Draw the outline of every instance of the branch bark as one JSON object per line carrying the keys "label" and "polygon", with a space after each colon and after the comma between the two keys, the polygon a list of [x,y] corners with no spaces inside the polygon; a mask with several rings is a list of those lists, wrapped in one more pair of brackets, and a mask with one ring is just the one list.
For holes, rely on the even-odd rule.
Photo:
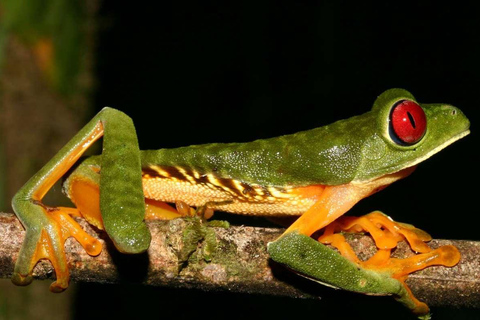
{"label": "branch bark", "polygon": [[[237,226],[226,228],[212,228],[217,250],[208,247],[208,241],[204,240],[192,250],[184,250],[188,245],[185,241],[184,232],[192,228],[196,221],[178,219],[170,221],[153,221],[148,223],[152,236],[152,243],[147,253],[136,255],[126,255],[117,252],[104,234],[93,229],[82,220],[78,220],[88,232],[101,238],[105,248],[98,257],[90,257],[74,239],[68,239],[65,246],[72,280],[105,283],[134,282],[148,285],[209,290],[224,290],[287,296],[301,298],[312,298],[318,295],[317,284],[303,279],[269,260],[265,244],[275,239],[282,233],[283,229]],[[433,247],[448,244],[452,244],[458,247],[462,255],[460,263],[452,268],[434,267],[412,274],[407,282],[416,296],[430,305],[453,305],[459,307],[480,307],[480,243],[472,241],[450,240],[432,240],[429,244]],[[0,275],[4,278],[10,277],[24,236],[24,229],[13,214],[0,213]],[[370,237],[361,235],[348,236],[348,241],[361,258],[365,258],[375,253],[375,247]],[[34,268],[34,276],[38,279],[47,279],[54,278],[54,271],[49,262],[42,261]],[[413,255],[407,244],[401,243],[394,253],[396,257],[402,258]]]}

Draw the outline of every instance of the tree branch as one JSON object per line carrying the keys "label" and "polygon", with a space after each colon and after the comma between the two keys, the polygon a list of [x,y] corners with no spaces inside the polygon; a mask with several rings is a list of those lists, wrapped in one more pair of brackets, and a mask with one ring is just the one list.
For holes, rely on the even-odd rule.
{"label": "tree branch", "polygon": [[[209,247],[208,234],[202,234],[207,237],[197,245],[199,239],[192,236],[190,244],[186,243],[186,232],[197,228],[198,221],[177,219],[170,221],[158,221],[148,222],[152,235],[152,243],[147,253],[136,255],[119,254],[103,233],[94,230],[82,220],[78,220],[87,232],[101,237],[105,248],[98,257],[90,257],[76,241],[68,239],[65,246],[72,280],[106,283],[132,282],[158,286],[168,286],[180,288],[197,288],[205,290],[227,290],[305,298],[317,296],[316,283],[304,280],[269,260],[265,244],[275,239],[282,233],[283,229],[238,226],[227,228],[213,228],[212,236],[217,248]],[[460,307],[480,307],[480,242],[470,241],[431,240],[430,246],[435,247],[447,244],[453,244],[461,250],[462,258],[459,264],[453,268],[431,267],[410,276],[407,282],[416,296],[430,305],[454,305]],[[0,213],[0,275],[4,278],[10,277],[24,236],[24,229],[13,214]],[[348,236],[348,241],[361,258],[366,258],[376,252],[371,237],[360,235]],[[34,269],[34,278],[43,279],[54,278],[54,271],[48,261],[41,261]],[[413,254],[406,243],[401,243],[394,253],[396,257],[403,258]],[[190,251],[187,247],[196,244]]]}

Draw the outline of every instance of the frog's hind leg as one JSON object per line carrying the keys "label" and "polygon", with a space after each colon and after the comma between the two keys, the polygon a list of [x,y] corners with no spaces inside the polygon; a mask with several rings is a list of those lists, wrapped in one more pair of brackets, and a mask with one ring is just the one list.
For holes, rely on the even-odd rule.
{"label": "frog's hind leg", "polygon": [[[102,207],[102,216],[108,223],[107,231],[117,247],[125,252],[141,252],[148,248],[150,237],[149,231],[142,222],[145,212],[143,194],[141,187],[141,165],[135,131],[131,119],[117,110],[105,108],[96,116],[41,169],[19,190],[12,200],[12,207],[26,230],[26,236],[15,265],[12,280],[16,285],[28,285],[32,280],[32,270],[39,259],[47,259],[51,261],[55,269],[57,280],[49,287],[56,293],[68,287],[69,275],[64,249],[64,243],[67,237],[74,236],[90,254],[98,254],[101,249],[100,242],[84,232],[69,215],[78,216],[80,211],[70,208],[53,208],[43,204],[42,199],[51,188],[76,162],[80,157],[95,141],[104,135],[102,161],[102,193],[100,199],[100,207]],[[124,228],[117,229],[116,219],[122,219],[129,225],[133,226],[126,235],[121,233]]]}
{"label": "frog's hind leg", "polygon": [[[63,186],[63,191],[72,201],[75,205],[77,209],[62,208],[68,211],[70,215],[83,217],[91,224],[102,230],[104,229],[102,217],[100,209],[100,188],[101,156],[94,156],[86,159],[70,173]],[[145,198],[145,220],[170,220],[186,216],[194,215],[196,211],[185,203],[180,201],[176,203],[176,209],[165,202],[153,199]],[[142,177],[143,181],[149,177]]]}
{"label": "frog's hind leg", "polygon": [[145,199],[146,207],[145,220],[170,220],[185,216],[184,214],[178,211],[174,208],[168,204],[164,202],[150,199]]}
{"label": "frog's hind leg", "polygon": [[[102,230],[104,229],[100,206],[100,188],[101,156],[94,156],[86,159],[71,172],[63,185],[63,192],[70,198],[77,208],[73,211],[70,210],[70,215],[74,216],[77,210],[78,216],[82,216],[91,224]],[[161,201],[145,198],[145,220],[169,220],[184,216],[184,214],[166,203]]]}
{"label": "frog's hind leg", "polygon": [[[28,285],[32,280],[32,270],[39,259],[46,259],[50,260],[56,272],[57,279],[50,287],[52,291],[57,292],[64,290],[68,285],[69,273],[63,248],[66,237],[73,236],[79,239],[86,239],[85,234],[74,220],[68,214],[74,213],[76,209],[61,209],[49,207],[42,203],[43,198],[53,185],[76,161],[87,148],[103,134],[103,126],[99,123],[92,123],[78,134],[77,139],[82,143],[69,143],[44,167],[26,183],[14,197],[12,201],[12,207],[26,229],[26,236],[17,260],[12,278],[13,282],[18,285]],[[97,240],[87,235],[87,241],[81,244],[91,253],[96,253],[102,248]]]}

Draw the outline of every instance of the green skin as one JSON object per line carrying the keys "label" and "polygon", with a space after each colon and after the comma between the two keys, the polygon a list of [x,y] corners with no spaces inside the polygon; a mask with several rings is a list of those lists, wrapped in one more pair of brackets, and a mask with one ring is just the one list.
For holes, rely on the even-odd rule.
{"label": "green skin", "polygon": [[[42,182],[69,155],[76,146],[86,141],[99,121],[103,124],[105,131],[102,155],[87,159],[74,170],[81,174],[92,175],[91,170],[86,169],[91,163],[101,167],[100,192],[101,212],[106,231],[120,251],[131,253],[142,252],[149,247],[150,235],[143,221],[145,209],[141,178],[141,168],[152,165],[184,167],[205,174],[211,173],[221,178],[228,178],[263,186],[292,187],[316,184],[333,185],[368,181],[413,166],[429,157],[451,143],[468,134],[469,121],[459,109],[443,104],[422,104],[427,120],[427,131],[421,140],[414,145],[404,146],[393,140],[389,132],[389,118],[392,105],[401,100],[416,100],[409,92],[401,89],[391,89],[379,96],[370,112],[322,127],[289,135],[246,143],[214,144],[201,145],[170,149],[139,151],[134,127],[130,118],[117,110],[105,108],[86,125],[68,144],[17,193],[12,202],[14,210],[27,230],[26,238],[15,269],[14,282],[24,284],[30,282],[31,258],[42,229],[47,231],[53,240],[57,238],[40,206],[32,201],[32,195]],[[292,233],[269,245],[269,252],[272,258],[307,276],[339,288],[371,294],[394,294],[401,299],[408,299],[399,282],[386,275],[359,268],[338,254],[306,236]],[[302,260],[294,253],[299,244],[307,251],[310,258],[319,257],[315,262],[315,267],[311,268],[311,261]],[[332,265],[335,275],[318,272]],[[56,250],[63,250],[58,243]],[[402,301],[408,306],[410,301]]]}
{"label": "green skin", "polygon": [[366,181],[410,167],[430,156],[432,151],[468,130],[469,122],[459,109],[442,104],[421,104],[427,116],[428,127],[426,134],[421,141],[414,145],[408,146],[400,146],[392,140],[388,132],[388,120],[391,107],[398,101],[406,99],[415,101],[414,97],[407,91],[399,89],[393,89],[383,93],[375,102],[373,108],[370,112],[315,129],[278,137],[245,143],[215,144],[199,145],[173,149],[162,149],[154,151],[143,151],[141,155],[143,166],[154,165],[179,166],[193,169],[203,173],[213,173],[218,176],[266,186],[305,186],[314,184],[333,185]]}

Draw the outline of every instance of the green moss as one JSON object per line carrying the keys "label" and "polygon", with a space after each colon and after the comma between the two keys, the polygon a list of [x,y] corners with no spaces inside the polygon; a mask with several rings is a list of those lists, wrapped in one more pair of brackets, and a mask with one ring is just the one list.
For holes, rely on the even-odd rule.
{"label": "green moss", "polygon": [[211,220],[213,221],[208,221],[207,223],[209,227],[218,227],[227,229],[231,226],[230,225],[228,221],[220,220]]}
{"label": "green moss", "polygon": [[210,262],[215,255],[217,248],[217,241],[215,232],[212,227],[222,227],[227,228],[229,227],[229,223],[225,221],[213,220],[215,221],[206,222],[199,216],[190,217],[184,218],[187,224],[183,232],[182,238],[183,242],[183,248],[178,254],[179,262],[182,264],[188,261],[196,262],[197,263],[202,261]]}
{"label": "green moss", "polygon": [[[227,279],[231,279],[232,277],[247,278],[253,274],[258,270],[258,261],[264,260],[250,259],[239,259],[238,254],[237,246],[235,242],[225,237],[217,239],[214,227],[229,228],[229,222],[216,220],[207,222],[198,216],[182,219],[187,224],[183,231],[182,238],[183,245],[181,251],[177,253],[181,270],[182,269],[195,272],[204,270],[205,266],[209,264],[215,264],[220,266],[225,270]],[[262,242],[248,242],[254,252],[259,252],[265,251],[266,244]]]}

